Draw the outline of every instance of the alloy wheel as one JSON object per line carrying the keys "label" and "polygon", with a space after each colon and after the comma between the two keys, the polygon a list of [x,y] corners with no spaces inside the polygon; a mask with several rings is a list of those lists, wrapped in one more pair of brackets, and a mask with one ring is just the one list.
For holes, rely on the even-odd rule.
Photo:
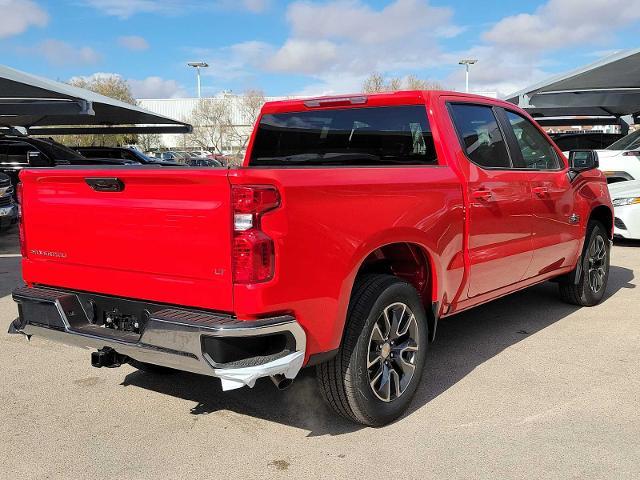
{"label": "alloy wheel", "polygon": [[606,278],[607,257],[606,240],[600,235],[596,235],[589,246],[588,265],[588,275],[589,285],[593,293],[598,293],[604,286]]}
{"label": "alloy wheel", "polygon": [[410,384],[415,372],[415,365],[419,348],[418,324],[413,312],[406,304],[399,302],[387,306],[375,322],[369,340],[367,366],[368,376],[370,387],[377,398],[385,402],[390,402],[401,396]]}

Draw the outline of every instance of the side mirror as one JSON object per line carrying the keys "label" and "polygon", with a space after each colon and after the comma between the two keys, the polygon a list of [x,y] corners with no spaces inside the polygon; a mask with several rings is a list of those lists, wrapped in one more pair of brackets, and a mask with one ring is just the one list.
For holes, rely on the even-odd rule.
{"label": "side mirror", "polygon": [[582,172],[598,168],[599,164],[598,153],[594,150],[571,150],[569,153],[569,169],[568,174],[570,181],[574,181],[578,176]]}
{"label": "side mirror", "polygon": [[594,169],[599,167],[599,161],[597,152],[594,150],[571,150],[569,153],[569,168],[577,172],[580,172]]}

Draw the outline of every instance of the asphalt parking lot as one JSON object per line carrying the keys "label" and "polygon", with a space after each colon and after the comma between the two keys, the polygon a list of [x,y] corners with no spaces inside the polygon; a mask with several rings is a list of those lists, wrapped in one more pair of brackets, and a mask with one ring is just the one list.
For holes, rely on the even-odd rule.
{"label": "asphalt parking lot", "polygon": [[157,375],[139,372],[128,366],[115,369],[95,369],[90,366],[90,352],[43,341],[5,334],[17,311],[9,292],[20,283],[20,261],[15,232],[0,236],[0,478],[32,478],[165,478],[372,478],[640,478],[640,296],[635,272],[640,272],[640,243],[615,245],[607,300],[597,308],[581,309],[560,303],[554,284],[543,284],[441,322],[421,385],[407,417],[383,429],[362,428],[337,418],[321,401],[312,372],[306,373],[284,392],[277,392],[269,380],[260,381],[253,390],[243,389],[223,394],[217,380],[189,374]]}

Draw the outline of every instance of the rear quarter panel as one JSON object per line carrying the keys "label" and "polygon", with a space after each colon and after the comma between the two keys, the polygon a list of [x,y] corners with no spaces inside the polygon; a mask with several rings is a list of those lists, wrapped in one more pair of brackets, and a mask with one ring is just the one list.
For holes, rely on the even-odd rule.
{"label": "rear quarter panel", "polygon": [[308,354],[336,349],[340,343],[353,282],[359,267],[368,254],[380,247],[395,242],[410,242],[419,245],[428,256],[437,281],[433,289],[433,301],[452,295],[459,289],[462,276],[463,215],[461,185],[455,173],[446,166],[355,168],[287,168],[275,169],[245,168],[230,172],[230,183],[235,184],[272,184],[277,186],[282,196],[281,208],[266,214],[262,221],[263,230],[275,240],[276,254],[276,271],[273,280],[263,284],[234,286],[234,308],[240,318],[261,317],[266,305],[272,311],[292,313],[306,330],[308,337]]}

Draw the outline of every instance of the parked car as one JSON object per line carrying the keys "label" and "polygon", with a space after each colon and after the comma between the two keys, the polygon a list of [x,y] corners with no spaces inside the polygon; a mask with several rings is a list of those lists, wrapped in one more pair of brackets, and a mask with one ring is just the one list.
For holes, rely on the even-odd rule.
{"label": "parked car", "polygon": [[580,132],[555,133],[549,135],[563,152],[568,152],[572,150],[587,149],[595,150],[604,149],[625,135],[614,133],[606,133],[598,131],[584,131]]}
{"label": "parked car", "polygon": [[[168,367],[220,378],[224,390],[253,385],[259,377],[270,377],[280,389],[288,386],[303,366],[316,366],[320,390],[331,408],[352,421],[377,426],[393,421],[407,409],[425,371],[429,376],[426,352],[441,319],[546,280],[557,281],[563,301],[589,307],[602,301],[607,286],[614,208],[593,151],[571,152],[570,167],[559,149],[527,113],[510,103],[462,93],[420,91],[265,103],[253,134],[243,168],[198,170],[99,168],[23,172],[24,215],[21,224],[24,286],[12,293],[21,311],[9,330],[93,348],[92,365],[111,368],[128,362],[142,369]],[[88,228],[87,219],[100,219],[95,228]]]}
{"label": "parked car", "polygon": [[161,152],[160,157],[163,161],[168,161],[180,163],[184,163],[188,157],[184,154],[179,152],[169,151],[165,152]]}
{"label": "parked car", "polygon": [[175,161],[167,161],[157,158],[153,158],[134,148],[128,147],[97,147],[92,146],[88,147],[74,147],[74,149],[86,158],[108,158],[128,160],[142,164],[156,164],[168,166],[180,166],[181,164]]}
{"label": "parked car", "polygon": [[24,136],[18,136],[0,135],[0,172],[6,174],[11,178],[14,185],[18,183],[18,173],[26,167],[52,167],[64,165],[130,165],[136,163],[130,160],[114,159],[89,159],[74,150],[63,145],[51,139],[35,138]]}
{"label": "parked car", "polygon": [[640,240],[640,180],[633,180],[631,181],[620,182],[609,185],[609,190],[614,208],[614,235],[621,238]]}
{"label": "parked car", "polygon": [[605,149],[598,150],[598,154],[600,163],[600,168],[604,173],[609,183],[613,183],[631,180],[640,180],[640,129],[615,142]]}
{"label": "parked car", "polygon": [[8,175],[0,173],[0,231],[3,231],[9,228],[13,225],[17,223],[18,207],[14,200],[14,188],[12,184],[11,179]]}
{"label": "parked car", "polygon": [[216,160],[212,159],[193,157],[186,160],[186,165],[190,166],[205,167],[219,167],[223,166],[222,163]]}

